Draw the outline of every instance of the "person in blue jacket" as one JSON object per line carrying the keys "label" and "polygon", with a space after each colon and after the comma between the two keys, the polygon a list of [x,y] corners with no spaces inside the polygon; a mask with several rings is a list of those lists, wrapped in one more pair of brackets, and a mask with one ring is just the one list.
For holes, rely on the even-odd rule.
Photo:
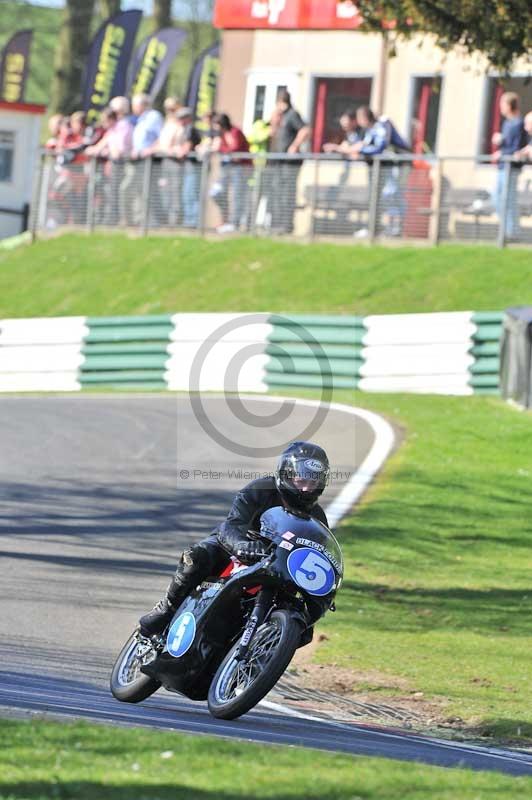
{"label": "person in blue jacket", "polygon": [[[386,153],[410,152],[410,148],[408,144],[401,136],[390,119],[385,116],[377,118],[368,106],[360,106],[357,110],[357,123],[364,131],[362,140],[353,147],[357,156],[371,163],[374,156]],[[392,161],[382,160],[381,165],[379,187],[379,202],[378,215],[386,210],[388,217],[388,225],[385,231],[389,236],[400,236],[402,231],[402,220],[404,213],[404,206],[401,187],[401,167]]]}
{"label": "person in blue jacket", "polygon": [[[497,175],[493,197],[493,201],[500,220],[502,216],[506,179],[505,162],[504,157],[511,157],[518,153],[525,145],[526,139],[523,118],[520,111],[519,96],[513,92],[504,92],[500,99],[500,111],[503,118],[501,130],[493,134],[492,143],[496,149],[492,156],[493,161],[497,163]],[[505,234],[508,239],[516,236],[519,223],[517,211],[517,182],[520,172],[521,165],[517,163],[512,163],[509,174],[509,179],[506,203],[506,219]]]}

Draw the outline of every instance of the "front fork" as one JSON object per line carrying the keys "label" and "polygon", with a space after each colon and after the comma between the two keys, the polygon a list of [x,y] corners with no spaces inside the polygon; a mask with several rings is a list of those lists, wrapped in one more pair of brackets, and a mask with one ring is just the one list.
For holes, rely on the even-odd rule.
{"label": "front fork", "polygon": [[241,661],[245,660],[248,654],[251,642],[257,630],[264,621],[268,612],[272,605],[274,594],[272,590],[263,588],[258,594],[251,614],[246,625],[235,657],[237,661]]}

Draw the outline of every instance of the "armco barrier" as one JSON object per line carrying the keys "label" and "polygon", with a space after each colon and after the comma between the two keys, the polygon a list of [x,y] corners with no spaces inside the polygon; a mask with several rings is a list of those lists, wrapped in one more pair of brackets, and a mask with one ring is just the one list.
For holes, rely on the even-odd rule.
{"label": "armco barrier", "polygon": [[355,316],[252,314],[179,314],[130,317],[34,319],[0,321],[0,391],[74,391],[84,388],[152,389],[262,392],[292,387],[360,389],[364,391],[413,392],[448,394],[498,393],[499,347],[502,313],[456,312],[452,313]]}
{"label": "armco barrier", "polygon": [[80,368],[80,382],[82,387],[95,386],[128,389],[166,389],[167,385],[164,377],[169,355],[170,336],[174,327],[171,315],[155,315],[153,316],[88,318],[87,323],[89,330],[82,347],[83,361]]}
{"label": "armco barrier", "polygon": [[500,312],[475,312],[472,317],[475,328],[471,352],[474,357],[474,362],[470,369],[471,374],[470,382],[475,393],[484,394],[492,394],[499,393],[500,340],[501,341],[504,314]]}

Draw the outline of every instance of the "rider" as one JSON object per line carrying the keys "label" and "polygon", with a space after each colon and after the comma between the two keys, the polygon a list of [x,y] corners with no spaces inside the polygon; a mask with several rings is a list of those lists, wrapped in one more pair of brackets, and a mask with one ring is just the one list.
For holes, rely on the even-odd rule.
{"label": "rider", "polygon": [[317,501],[326,486],[329,476],[329,462],[325,451],[315,443],[296,441],[289,445],[280,456],[275,476],[260,478],[246,485],[236,496],[228,516],[209,537],[185,550],[182,554],[175,573],[165,595],[152,610],[140,619],[140,633],[147,637],[162,633],[177,609],[193,588],[210,575],[220,574],[231,561],[231,556],[236,556],[243,562],[252,563],[261,559],[265,554],[264,544],[253,537],[260,529],[260,517],[267,509],[282,506],[297,513],[307,513],[328,526],[325,513]]}

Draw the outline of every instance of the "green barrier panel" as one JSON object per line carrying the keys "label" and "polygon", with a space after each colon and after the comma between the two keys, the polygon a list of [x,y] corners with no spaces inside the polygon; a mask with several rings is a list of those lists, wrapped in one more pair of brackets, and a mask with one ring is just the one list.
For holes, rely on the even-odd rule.
{"label": "green barrier panel", "polygon": [[476,387],[474,390],[474,394],[477,395],[492,396],[499,395],[499,387],[493,388],[480,388]]}
{"label": "green barrier panel", "polygon": [[344,388],[353,389],[357,388],[358,382],[355,378],[340,377],[332,376],[320,376],[288,374],[284,375],[276,374],[268,374],[265,379],[268,386],[283,387],[320,388]]}
{"label": "green barrier panel", "polygon": [[94,372],[83,374],[80,378],[82,385],[94,384],[113,383],[121,384],[127,382],[143,383],[147,381],[156,382],[160,382],[166,385],[161,376],[161,370],[124,370],[122,371],[108,371]]}
{"label": "green barrier panel", "polygon": [[268,323],[274,326],[289,326],[295,323],[304,327],[313,326],[344,327],[354,328],[352,327],[364,327],[364,317],[347,315],[309,315],[287,314],[286,315],[272,314],[268,319]]}
{"label": "green barrier panel", "polygon": [[354,345],[326,345],[320,346],[313,343],[269,343],[266,348],[266,354],[273,356],[287,356],[304,358],[325,357],[329,359],[338,358],[362,360],[362,347]]}
{"label": "green barrier panel", "polygon": [[[122,381],[118,382],[111,379],[111,380],[95,384],[92,385],[92,388],[103,389],[113,389],[119,391],[137,390],[142,391],[153,390],[164,391],[168,389],[167,385],[165,381],[155,380],[131,381]],[[89,385],[84,388],[88,389]]]}
{"label": "green barrier panel", "polygon": [[477,331],[473,334],[472,339],[475,341],[499,341],[502,333],[502,325],[498,324],[483,324],[478,327]]}
{"label": "green barrier panel", "polygon": [[473,355],[477,357],[486,356],[499,356],[500,348],[499,342],[484,342],[474,345],[469,352]]}
{"label": "green barrier panel", "polygon": [[85,344],[90,343],[138,341],[139,342],[160,341],[169,342],[170,335],[173,330],[173,325],[125,325],[120,327],[101,326],[96,328],[90,328],[89,333],[84,340]]}
{"label": "green barrier panel", "polygon": [[348,361],[336,359],[331,360],[323,359],[304,359],[296,358],[294,359],[282,357],[272,356],[266,367],[267,373],[298,374],[329,375],[343,375],[354,376],[358,374],[362,361]]}
{"label": "green barrier panel", "polygon": [[83,346],[81,351],[83,355],[89,356],[94,355],[113,355],[156,354],[168,354],[167,351],[169,343],[165,342],[144,343],[134,342],[119,343],[90,343]]}
{"label": "green barrier panel", "polygon": [[478,358],[470,368],[470,373],[474,375],[481,374],[492,374],[498,376],[500,362],[498,357],[491,358]]}
{"label": "green barrier panel", "polygon": [[475,324],[480,325],[487,323],[502,323],[504,316],[504,312],[496,311],[492,311],[490,312],[475,312],[472,316],[472,320]]}
{"label": "green barrier panel", "polygon": [[499,384],[499,380],[498,375],[492,374],[485,374],[481,375],[473,375],[468,383],[474,388],[491,388],[498,389]]}
{"label": "green barrier panel", "polygon": [[155,369],[164,370],[169,357],[168,353],[157,355],[142,354],[124,355],[88,355],[82,365],[82,372],[93,371],[118,371],[126,369],[142,370],[146,369],[151,370]]}
{"label": "green barrier panel", "polygon": [[173,314],[163,314],[159,315],[131,316],[88,317],[86,323],[89,328],[131,326],[140,325],[144,326],[165,324],[173,327],[172,320]]}

